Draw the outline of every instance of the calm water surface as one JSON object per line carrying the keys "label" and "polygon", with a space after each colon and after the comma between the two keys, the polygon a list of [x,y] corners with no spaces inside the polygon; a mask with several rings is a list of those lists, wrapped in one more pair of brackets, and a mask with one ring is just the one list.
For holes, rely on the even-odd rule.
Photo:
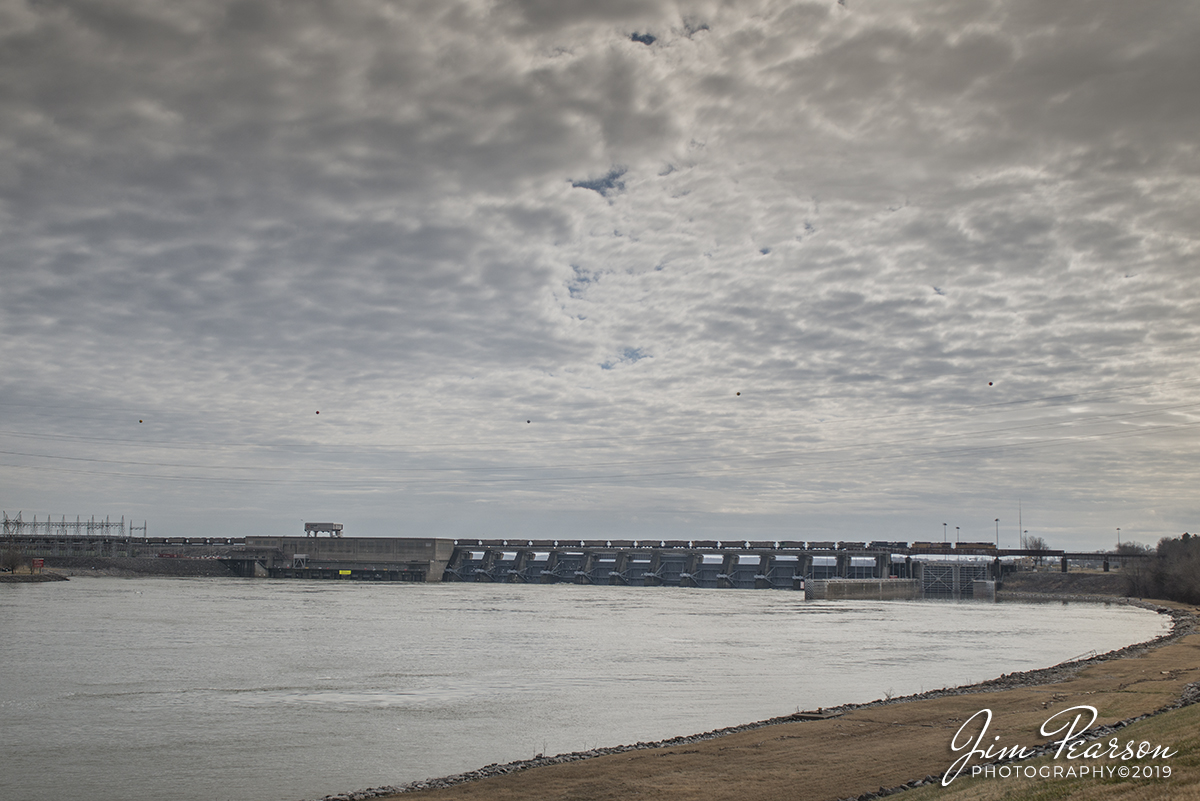
{"label": "calm water surface", "polygon": [[66,798],[285,801],[454,773],[497,762],[699,732],[807,709],[957,685],[1150,639],[1166,630],[1167,618],[1126,606],[806,601],[791,592],[562,586],[338,584],[229,579],[79,579],[49,585],[0,585],[0,706],[5,798],[17,801]]}

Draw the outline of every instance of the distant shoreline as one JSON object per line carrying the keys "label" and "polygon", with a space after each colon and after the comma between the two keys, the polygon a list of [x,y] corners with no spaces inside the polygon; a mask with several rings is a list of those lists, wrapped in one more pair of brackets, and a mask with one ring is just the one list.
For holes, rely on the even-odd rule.
{"label": "distant shoreline", "polygon": [[66,576],[51,572],[44,573],[0,573],[0,583],[40,583],[45,582],[66,581],[70,579]]}
{"label": "distant shoreline", "polygon": [[66,577],[80,577],[99,576],[124,578],[191,577],[237,578],[233,572],[223,563],[216,559],[179,557],[165,558],[153,556],[140,557],[46,556],[44,560],[44,571]]}

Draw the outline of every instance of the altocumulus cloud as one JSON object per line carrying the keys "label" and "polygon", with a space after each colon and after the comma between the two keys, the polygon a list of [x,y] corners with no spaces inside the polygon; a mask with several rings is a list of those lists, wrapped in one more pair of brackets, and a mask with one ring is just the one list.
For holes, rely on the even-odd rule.
{"label": "altocumulus cloud", "polygon": [[1034,531],[1056,544],[1101,548],[1122,534],[1148,542],[1196,526],[1198,242],[1199,12],[1192,3],[841,3],[447,2],[8,2],[0,4],[0,327],[0,468],[9,512],[131,514],[173,531],[297,532],[300,518],[338,518],[359,533],[711,534],[862,539],[934,538],[943,521],[983,540],[1001,516],[1002,538],[1014,543],[1018,498]]}

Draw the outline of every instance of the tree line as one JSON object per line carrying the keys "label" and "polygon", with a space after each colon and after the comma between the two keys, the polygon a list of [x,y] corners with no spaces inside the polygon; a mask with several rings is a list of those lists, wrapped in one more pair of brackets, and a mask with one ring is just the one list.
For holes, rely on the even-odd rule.
{"label": "tree line", "polygon": [[1179,538],[1164,538],[1158,543],[1154,559],[1132,567],[1128,572],[1130,583],[1129,594],[1133,596],[1155,598],[1193,604],[1200,604],[1200,536],[1193,536],[1186,532]]}

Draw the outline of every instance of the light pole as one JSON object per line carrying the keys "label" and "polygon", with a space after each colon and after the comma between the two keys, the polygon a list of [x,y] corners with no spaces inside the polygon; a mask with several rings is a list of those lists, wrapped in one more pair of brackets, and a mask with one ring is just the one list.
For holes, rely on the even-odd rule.
{"label": "light pole", "polygon": [[1116,529],[1117,534],[1117,538],[1118,548],[1119,549],[1121,544],[1120,539],[1120,529],[1118,526]]}
{"label": "light pole", "polygon": [[960,527],[956,525],[956,545],[959,543],[960,539]]}
{"label": "light pole", "polygon": [[1021,545],[1022,549],[1028,549],[1028,531],[1024,530],[1022,533],[1022,541]]}
{"label": "light pole", "polygon": [[998,528],[999,518],[995,518],[996,528],[996,545],[997,549],[999,547],[998,534]]}
{"label": "light pole", "polygon": [[944,545],[947,541],[947,524],[943,522],[944,531],[944,535],[943,539]]}

